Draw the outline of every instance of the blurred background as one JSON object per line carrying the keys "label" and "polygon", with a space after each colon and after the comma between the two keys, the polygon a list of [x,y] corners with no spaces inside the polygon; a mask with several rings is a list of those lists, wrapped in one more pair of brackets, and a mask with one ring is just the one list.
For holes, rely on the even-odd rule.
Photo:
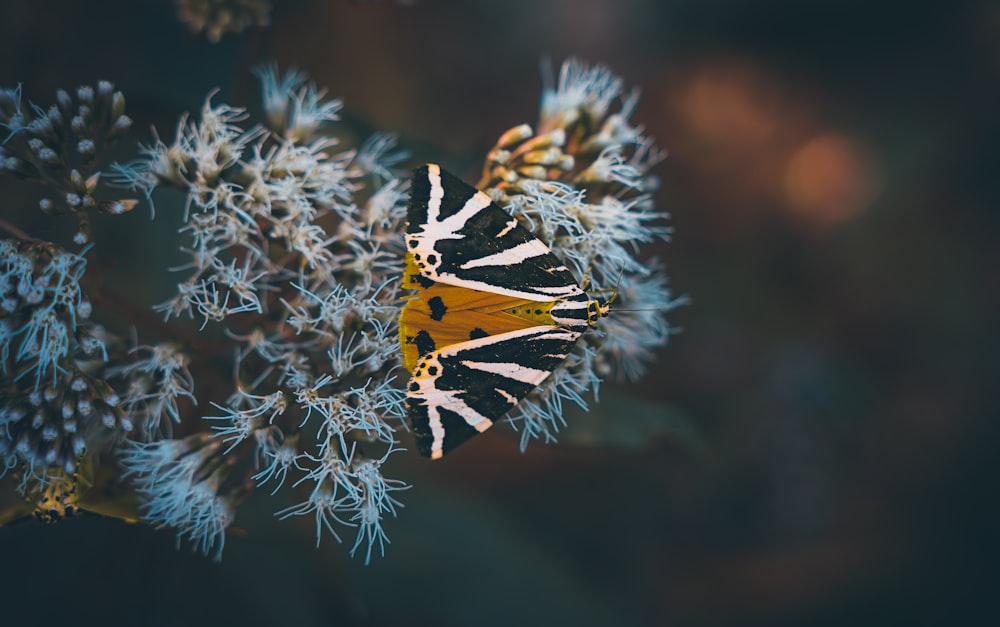
{"label": "blurred background", "polygon": [[[1000,518],[995,452],[999,441],[996,376],[998,293],[997,205],[1000,195],[1000,4],[992,1],[564,0],[411,1],[275,0],[268,25],[222,35],[218,44],[188,30],[171,0],[1,0],[0,5],[0,86],[23,84],[26,98],[50,104],[56,90],[107,78],[126,94],[134,141],[150,142],[152,124],[169,138],[182,111],[197,111],[212,88],[229,104],[258,107],[253,65],[269,61],[301,68],[345,102],[342,132],[349,141],[377,129],[397,131],[415,162],[440,161],[471,181],[500,132],[537,117],[540,58],[602,62],[644,93],[634,116],[671,154],[659,168],[658,206],[672,213],[673,242],[648,252],[666,259],[675,291],[693,301],[670,315],[679,330],[639,385],[606,385],[593,413],[574,417],[560,444],[517,452],[517,436],[505,427],[435,463],[400,454],[389,473],[413,484],[399,518],[388,523],[388,555],[366,567],[328,537],[317,551],[311,520],[275,521],[268,498],[241,512],[220,566],[175,545],[172,533],[95,517],[0,529],[2,623],[100,620],[103,624],[488,625],[973,625],[995,614]],[[98,254],[142,305],[166,299],[177,219],[164,193],[154,223],[144,208],[102,226],[119,235]],[[1,179],[2,215],[38,237],[54,237],[21,184]]]}

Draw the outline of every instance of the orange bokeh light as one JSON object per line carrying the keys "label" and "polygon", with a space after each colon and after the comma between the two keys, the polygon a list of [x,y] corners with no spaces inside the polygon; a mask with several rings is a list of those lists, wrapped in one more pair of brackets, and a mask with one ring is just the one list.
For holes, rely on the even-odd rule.
{"label": "orange bokeh light", "polygon": [[824,133],[807,140],[792,152],[784,171],[783,190],[789,212],[822,224],[830,225],[851,219],[869,207],[877,196],[881,186],[880,168],[875,160],[861,143],[835,133]]}

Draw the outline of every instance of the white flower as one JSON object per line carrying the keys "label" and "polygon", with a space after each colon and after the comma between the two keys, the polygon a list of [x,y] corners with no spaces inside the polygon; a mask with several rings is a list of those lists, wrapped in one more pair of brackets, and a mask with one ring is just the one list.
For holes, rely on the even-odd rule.
{"label": "white flower", "polygon": [[292,108],[285,133],[287,138],[297,141],[307,141],[317,129],[321,123],[328,121],[335,121],[339,119],[337,114],[342,107],[342,103],[339,99],[331,100],[324,100],[326,89],[319,89],[314,85],[309,84],[303,87],[292,95]]}
{"label": "white flower", "polygon": [[140,437],[151,438],[169,427],[169,422],[180,423],[181,417],[178,401],[184,397],[194,405],[198,403],[194,395],[194,380],[189,370],[189,359],[177,346],[167,343],[153,345],[141,345],[131,349],[132,361],[108,370],[109,378],[121,377],[127,381],[127,391],[119,403],[140,426]]}
{"label": "white flower", "polygon": [[270,128],[280,133],[284,132],[288,107],[293,93],[306,83],[307,79],[305,74],[294,68],[287,70],[282,77],[276,64],[257,66],[254,72],[261,81],[262,103]]}
{"label": "white flower", "polygon": [[223,452],[226,454],[252,434],[259,430],[263,430],[273,423],[274,419],[285,411],[287,407],[285,395],[280,390],[267,395],[254,395],[238,389],[230,400],[230,406],[226,407],[213,402],[213,406],[224,413],[220,416],[205,416],[204,420],[221,421],[229,424],[212,425],[216,437],[220,437],[224,443],[228,443],[229,447]]}
{"label": "white flower", "polygon": [[563,64],[560,70],[557,83],[553,81],[551,66],[547,63],[543,64],[543,88],[539,119],[539,132],[560,126],[567,126],[576,121],[582,111],[596,119],[603,118],[616,98],[621,94],[624,82],[606,67],[601,65],[589,66],[576,59],[570,59]]}
{"label": "white flower", "polygon": [[397,148],[398,134],[386,132],[376,132],[366,139],[359,149],[355,161],[361,168],[375,179],[388,181],[397,177],[394,168],[399,164],[407,160],[410,156],[409,151]]}
{"label": "white flower", "polygon": [[184,536],[206,555],[211,552],[215,560],[221,560],[225,539],[225,532],[235,517],[232,500],[220,492],[223,468],[219,466],[205,477],[203,473],[209,464],[209,460],[217,454],[221,443],[207,442],[197,435],[184,440],[163,440],[147,443],[130,442],[122,452],[121,461],[126,470],[126,476],[133,476],[139,492],[143,497],[143,518],[156,525],[170,527],[177,530],[178,542]]}

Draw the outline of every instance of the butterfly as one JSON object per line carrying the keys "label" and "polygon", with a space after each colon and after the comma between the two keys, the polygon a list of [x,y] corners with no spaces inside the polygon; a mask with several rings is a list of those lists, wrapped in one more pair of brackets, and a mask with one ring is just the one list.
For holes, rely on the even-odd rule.
{"label": "butterfly", "polygon": [[609,313],[609,305],[590,298],[564,263],[542,242],[482,192],[432,163],[414,170],[405,237],[407,254],[402,286],[413,291],[401,310],[399,325],[402,362],[412,375],[407,388],[406,409],[420,455],[436,459],[490,427],[539,385],[563,362],[581,335]]}

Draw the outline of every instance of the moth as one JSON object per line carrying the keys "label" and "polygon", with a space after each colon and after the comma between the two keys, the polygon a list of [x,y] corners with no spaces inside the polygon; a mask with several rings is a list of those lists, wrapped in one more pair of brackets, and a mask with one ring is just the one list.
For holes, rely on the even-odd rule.
{"label": "moth", "polygon": [[609,305],[590,298],[563,262],[547,246],[486,195],[433,163],[415,169],[409,199],[405,239],[407,254],[402,287],[413,290],[401,310],[399,325],[402,362],[412,376],[407,388],[406,408],[420,455],[436,459],[490,427],[549,376],[563,362],[580,336],[609,312]]}

